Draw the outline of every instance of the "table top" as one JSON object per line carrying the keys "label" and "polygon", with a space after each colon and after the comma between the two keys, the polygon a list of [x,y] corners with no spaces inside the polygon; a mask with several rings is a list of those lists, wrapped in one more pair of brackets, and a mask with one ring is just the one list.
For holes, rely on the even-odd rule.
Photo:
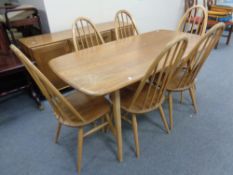
{"label": "table top", "polygon": [[183,35],[187,36],[189,43],[185,55],[186,56],[192,48],[193,48],[200,38],[198,35],[186,34],[178,32],[163,30],[146,33],[136,36],[108,43],[103,45],[64,55],[56,58],[50,61],[50,65],[52,69],[60,78],[73,87],[87,94],[97,96],[104,95],[113,92],[129,85],[142,79],[150,65],[159,54],[169,41],[173,40],[178,36]]}
{"label": "table top", "polygon": [[[40,35],[29,37],[19,39],[19,40],[24,46],[28,48],[32,48],[40,46],[42,46],[53,43],[69,39],[73,38],[72,37],[72,30],[70,29],[68,30],[67,30],[59,32],[51,33]],[[108,31],[114,29],[114,22],[110,21],[112,22],[108,22],[97,24],[96,23],[96,28],[101,32]]]}

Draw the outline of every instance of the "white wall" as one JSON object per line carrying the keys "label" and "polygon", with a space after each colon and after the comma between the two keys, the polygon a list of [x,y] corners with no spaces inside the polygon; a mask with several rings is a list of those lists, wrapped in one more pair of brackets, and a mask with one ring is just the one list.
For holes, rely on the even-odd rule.
{"label": "white wall", "polygon": [[183,13],[184,5],[184,0],[65,0],[44,0],[45,6],[47,12],[48,20],[51,32],[59,31],[72,28],[71,27],[74,19],[79,16],[85,16],[89,18],[96,23],[98,23],[113,20],[116,12],[120,9],[126,9],[131,12],[141,33],[144,32],[156,29],[160,29],[164,28],[169,29],[174,29],[176,26],[179,19]]}
{"label": "white wall", "polygon": [[14,2],[18,2],[18,3],[23,5],[24,4],[28,5],[32,5],[38,9],[40,15],[42,26],[43,32],[47,32],[46,33],[50,31],[49,28],[49,26],[46,12],[45,7],[44,0],[13,0]]}

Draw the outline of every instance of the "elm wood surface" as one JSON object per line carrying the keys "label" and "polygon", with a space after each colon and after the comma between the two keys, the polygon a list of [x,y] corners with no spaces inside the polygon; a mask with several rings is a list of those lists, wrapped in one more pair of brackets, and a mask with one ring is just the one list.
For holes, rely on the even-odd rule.
{"label": "elm wood surface", "polygon": [[178,32],[161,30],[162,31],[155,31],[136,36],[131,37],[91,48],[61,56],[53,60],[49,63],[53,71],[63,80],[71,86],[87,94],[95,96],[99,96],[112,93],[113,99],[113,109],[116,128],[118,151],[118,158],[121,162],[123,160],[122,149],[121,117],[120,110],[120,89],[121,89],[142,79],[145,74],[147,69],[165,46],[170,41],[181,35],[187,36],[189,43],[185,53],[186,56],[200,38],[201,36]]}
{"label": "elm wood surface", "polygon": [[[131,122],[133,130],[136,149],[136,154],[138,158],[140,154],[139,140],[138,137],[137,121],[136,117],[138,113],[139,114],[150,112],[159,109],[161,116],[162,121],[167,132],[169,134],[169,129],[162,105],[164,103],[165,99],[164,93],[169,82],[175,69],[180,63],[187,46],[188,41],[186,37],[182,36],[169,43],[161,52],[158,57],[155,58],[152,64],[146,72],[145,76],[143,78],[139,83],[134,86],[127,87],[121,90],[121,108],[125,111],[130,114],[129,119]],[[160,69],[159,73],[157,69]]]}
{"label": "elm wood surface", "polygon": [[[49,34],[45,34],[31,37],[23,38],[19,40],[24,51],[32,60],[35,60],[36,64],[42,73],[46,75],[51,82],[59,89],[62,89],[67,87],[68,85],[65,83],[53,73],[48,65],[48,62],[54,58],[71,52],[75,50],[74,49],[72,39],[72,30],[68,30]],[[115,40],[114,23],[115,22],[108,22],[104,23],[95,25],[97,29],[101,34],[105,42],[109,42]]]}
{"label": "elm wood surface", "polygon": [[204,64],[210,53],[218,41],[225,27],[224,23],[219,23],[212,28],[204,35],[187,57],[176,69],[171,80],[168,85],[167,90],[169,94],[169,109],[170,127],[173,128],[173,123],[172,108],[173,104],[172,93],[175,92],[182,92],[186,90],[188,90],[190,94],[195,111],[196,113],[197,111],[197,106],[195,94],[195,80],[200,70]]}
{"label": "elm wood surface", "polygon": [[[69,30],[61,31],[62,32],[57,32],[49,34],[45,34],[31,37],[22,38],[19,40],[23,46],[24,45],[26,48],[30,49],[35,47],[42,46],[49,44],[51,44],[62,41],[67,40],[73,39],[72,38],[72,31],[70,28]],[[104,22],[106,23],[96,24],[96,27],[100,33],[108,31],[112,31],[114,28],[114,22]]]}
{"label": "elm wood surface", "polygon": [[[103,97],[94,97],[88,96],[78,91],[75,91],[65,96],[62,95],[54,86],[24,54],[17,48],[13,45],[11,45],[11,48],[21,61],[24,65],[39,87],[51,106],[58,122],[58,126],[55,138],[55,143],[57,143],[62,125],[63,125],[79,129],[78,134],[78,143],[77,168],[80,175],[81,170],[82,160],[83,140],[85,137],[90,135],[109,125],[109,126],[114,134],[114,130],[109,116],[110,110],[110,103]],[[93,128],[90,129],[84,133],[84,127],[90,124],[94,123],[99,119],[107,119],[105,120]]]}

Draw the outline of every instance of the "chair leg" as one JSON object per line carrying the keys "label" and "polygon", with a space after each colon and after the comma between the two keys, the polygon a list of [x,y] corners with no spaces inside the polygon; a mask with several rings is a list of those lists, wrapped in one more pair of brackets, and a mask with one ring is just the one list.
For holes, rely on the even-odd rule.
{"label": "chair leg", "polygon": [[161,105],[160,104],[159,109],[161,118],[165,128],[168,134],[170,133],[170,132],[167,122],[163,109]]}
{"label": "chair leg", "polygon": [[[103,128],[102,129],[101,131],[105,133],[107,133],[108,129],[107,127],[109,126],[107,126]],[[105,119],[104,116],[101,120],[101,123],[105,123]]]}
{"label": "chair leg", "polygon": [[180,94],[180,102],[182,105],[183,101],[183,91],[181,91]]}
{"label": "chair leg", "polygon": [[110,130],[111,130],[114,136],[116,136],[115,129],[111,120],[109,114],[106,114],[106,118],[108,123],[109,123]]}
{"label": "chair leg", "polygon": [[196,101],[195,92],[195,91],[193,87],[192,86],[189,90],[189,91],[192,101],[194,108],[194,109],[197,114],[198,110]]}
{"label": "chair leg", "polygon": [[132,126],[134,135],[134,139],[136,148],[136,155],[138,159],[140,155],[140,153],[139,141],[138,136],[138,128],[136,116],[134,113],[132,116]]}
{"label": "chair leg", "polygon": [[78,157],[77,155],[78,159],[77,164],[78,172],[80,175],[82,163],[82,159],[83,145],[83,128],[79,128],[78,135]]}
{"label": "chair leg", "polygon": [[170,129],[173,129],[174,125],[173,118],[173,101],[172,92],[169,92],[169,117]]}
{"label": "chair leg", "polygon": [[60,132],[62,125],[59,121],[58,124],[56,132],[56,135],[54,141],[54,143],[57,143],[59,138]]}
{"label": "chair leg", "polygon": [[227,39],[226,44],[229,45],[231,37],[233,30],[233,25],[231,25],[229,31],[228,30],[228,35]]}

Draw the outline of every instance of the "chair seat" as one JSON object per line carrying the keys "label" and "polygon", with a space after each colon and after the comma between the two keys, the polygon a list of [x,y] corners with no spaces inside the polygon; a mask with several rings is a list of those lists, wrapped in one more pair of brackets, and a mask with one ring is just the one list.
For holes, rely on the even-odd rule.
{"label": "chair seat", "polygon": [[[150,105],[152,98],[154,94],[152,94],[153,90],[152,89],[150,93],[148,96],[147,100],[145,101],[145,97],[146,98],[149,86],[149,84],[146,84],[138,97],[135,103],[130,107],[132,101],[135,93],[138,87],[137,84],[132,85],[132,86],[122,89],[120,93],[121,101],[121,108],[128,112],[133,113],[143,113],[152,111],[156,109],[163,102],[164,98],[163,96],[160,101],[160,102],[154,105]],[[157,99],[158,97],[157,93],[154,97],[154,99]],[[144,106],[144,101],[145,103],[145,105]],[[154,86],[153,88],[155,88]],[[153,107],[150,107],[151,106]]]}
{"label": "chair seat", "polygon": [[78,91],[75,91],[65,96],[66,98],[71,104],[79,113],[83,118],[84,118],[85,122],[82,121],[71,113],[72,112],[66,112],[66,117],[71,120],[63,121],[61,121],[63,124],[74,127],[81,126],[89,124],[93,122],[104,115],[110,112],[110,103],[103,97],[99,97],[89,96],[82,93]]}
{"label": "chair seat", "polygon": [[[193,84],[193,82],[189,84],[186,84],[182,86],[181,87],[180,82],[182,78],[186,78],[187,77],[183,77],[184,72],[186,69],[187,68],[183,68],[183,70],[178,73],[171,78],[168,84],[167,89],[169,91],[182,91],[190,88]],[[187,76],[188,77],[189,77],[188,73]]]}

